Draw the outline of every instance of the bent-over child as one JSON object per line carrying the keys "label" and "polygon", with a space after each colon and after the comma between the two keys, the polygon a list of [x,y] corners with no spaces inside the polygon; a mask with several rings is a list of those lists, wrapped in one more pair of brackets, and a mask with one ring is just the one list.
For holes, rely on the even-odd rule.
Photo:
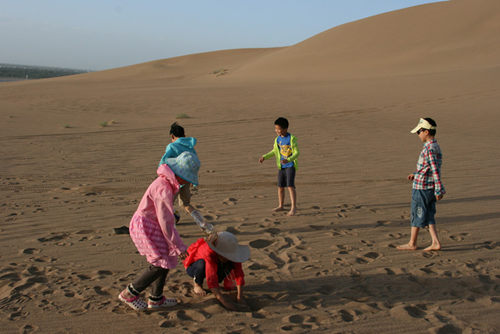
{"label": "bent-over child", "polygon": [[199,295],[206,295],[206,291],[203,288],[203,283],[205,279],[210,290],[227,310],[236,311],[236,306],[221,292],[220,283],[225,279],[235,279],[237,292],[236,302],[243,305],[247,305],[243,294],[243,286],[245,283],[242,263],[248,260],[250,256],[250,251],[248,246],[239,245],[235,236],[229,232],[225,231],[212,234],[206,238],[200,238],[187,249],[188,256],[183,262],[185,268],[189,276],[193,278],[194,282],[194,292]]}

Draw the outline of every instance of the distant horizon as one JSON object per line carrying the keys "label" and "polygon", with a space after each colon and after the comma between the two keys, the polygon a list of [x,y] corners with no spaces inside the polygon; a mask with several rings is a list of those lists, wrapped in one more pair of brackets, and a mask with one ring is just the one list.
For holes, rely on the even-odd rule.
{"label": "distant horizon", "polygon": [[55,69],[68,70],[83,71],[94,72],[94,70],[82,69],[76,68],[72,68],[53,66],[46,66],[34,65],[22,64],[4,63],[0,63],[0,67],[5,67],[9,66],[22,67],[41,68],[46,69]]}
{"label": "distant horizon", "polygon": [[270,1],[256,0],[250,3],[227,0],[219,0],[215,3],[198,0],[189,2],[169,1],[155,2],[148,0],[138,3],[114,0],[103,2],[92,1],[80,2],[66,2],[63,7],[57,0],[38,1],[34,0],[3,0],[0,18],[0,30],[9,32],[0,35],[0,43],[3,48],[0,62],[8,64],[30,64],[34,66],[55,67],[96,71],[124,67],[162,59],[225,50],[284,47],[294,45],[325,31],[344,24],[391,11],[442,1],[416,0],[389,0],[381,2],[369,2],[361,0],[346,1],[336,0],[313,0],[306,2],[299,0],[276,0]]}

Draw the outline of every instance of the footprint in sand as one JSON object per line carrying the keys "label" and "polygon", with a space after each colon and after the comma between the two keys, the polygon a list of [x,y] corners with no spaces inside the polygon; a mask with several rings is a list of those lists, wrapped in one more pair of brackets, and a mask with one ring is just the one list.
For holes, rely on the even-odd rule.
{"label": "footprint in sand", "polygon": [[276,241],[271,240],[259,239],[252,241],[248,244],[252,247],[257,249],[261,249],[267,247],[275,242]]}
{"label": "footprint in sand", "polygon": [[28,312],[18,311],[16,312],[12,312],[14,313],[9,314],[8,319],[12,321],[17,321],[26,318],[26,317],[29,313]]}
{"label": "footprint in sand", "polygon": [[323,230],[331,228],[329,227],[331,226],[321,225],[309,225],[309,226],[311,229],[320,231]]}
{"label": "footprint in sand", "polygon": [[400,305],[391,309],[390,312],[391,316],[397,319],[409,321],[408,320],[412,319],[424,319],[427,315],[427,307],[422,305],[417,306],[411,305]]}
{"label": "footprint in sand", "polygon": [[25,248],[27,249],[23,249],[18,253],[23,254],[37,254],[41,252],[41,250],[40,249],[32,248]]}
{"label": "footprint in sand", "polygon": [[345,322],[347,323],[355,321],[359,319],[359,314],[360,316],[361,312],[354,310],[347,309],[343,309],[333,314],[332,315],[332,319],[337,322]]}
{"label": "footprint in sand", "polygon": [[449,236],[450,239],[454,241],[463,241],[465,237],[469,236],[471,234],[467,233],[461,233],[457,235],[453,235]]}
{"label": "footprint in sand", "polygon": [[375,242],[374,241],[366,240],[361,240],[361,244],[362,243],[369,247],[373,246]]}
{"label": "footprint in sand", "polygon": [[204,214],[203,216],[206,221],[209,222],[217,220],[219,217],[217,215],[210,213],[206,213],[208,214]]}
{"label": "footprint in sand", "polygon": [[396,275],[396,274],[392,269],[388,268],[384,268],[385,271],[387,275]]}
{"label": "footprint in sand", "polygon": [[350,229],[332,229],[332,236],[341,236],[345,235],[352,236],[356,236],[360,234],[354,230]]}
{"label": "footprint in sand", "polygon": [[96,230],[83,230],[75,232],[75,234],[79,234],[77,235],[84,234],[96,234],[101,233],[104,231]]}
{"label": "footprint in sand", "polygon": [[61,240],[69,238],[69,233],[51,233],[52,236],[39,238],[36,240],[43,243],[55,241],[61,241]]}
{"label": "footprint in sand", "polygon": [[281,229],[275,228],[268,228],[263,231],[272,235],[276,235],[281,233],[282,232]]}
{"label": "footprint in sand", "polygon": [[386,226],[391,225],[392,222],[390,221],[377,221],[376,224],[375,228],[383,226]]}
{"label": "footprint in sand", "polygon": [[370,252],[363,255],[365,256],[363,257],[368,258],[374,260],[381,257],[382,255],[382,254],[375,252]]}
{"label": "footprint in sand", "polygon": [[229,205],[236,205],[238,200],[239,199],[233,198],[227,198],[222,201],[222,204]]}
{"label": "footprint in sand", "polygon": [[35,325],[30,325],[29,324],[22,326],[19,330],[20,334],[28,334],[36,332],[39,328],[39,327]]}
{"label": "footprint in sand", "polygon": [[42,256],[40,257],[30,258],[29,260],[33,262],[53,263],[54,262],[58,259],[47,256]]}
{"label": "footprint in sand", "polygon": [[279,327],[280,331],[285,332],[302,333],[306,333],[310,331],[310,330],[314,330],[318,328],[318,326],[315,322],[315,318],[307,318],[301,315],[296,314],[283,318],[282,321],[284,324]]}

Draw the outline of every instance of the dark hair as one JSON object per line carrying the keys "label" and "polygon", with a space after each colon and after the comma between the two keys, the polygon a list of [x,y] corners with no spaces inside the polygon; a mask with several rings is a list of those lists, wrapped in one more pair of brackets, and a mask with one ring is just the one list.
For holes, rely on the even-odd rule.
{"label": "dark hair", "polygon": [[[431,118],[424,118],[424,120],[428,121],[432,126],[436,127],[437,125],[435,121]],[[430,130],[432,129],[427,130],[429,131],[429,135],[431,136],[435,136],[436,132],[436,129]]]}
{"label": "dark hair", "polygon": [[279,125],[280,127],[284,129],[288,129],[289,123],[287,119],[282,117],[279,117],[274,123],[275,125]]}
{"label": "dark hair", "polygon": [[185,137],[185,135],[184,128],[181,126],[176,123],[178,122],[176,122],[172,124],[170,130],[170,134],[175,136],[176,137],[180,138],[181,137]]}

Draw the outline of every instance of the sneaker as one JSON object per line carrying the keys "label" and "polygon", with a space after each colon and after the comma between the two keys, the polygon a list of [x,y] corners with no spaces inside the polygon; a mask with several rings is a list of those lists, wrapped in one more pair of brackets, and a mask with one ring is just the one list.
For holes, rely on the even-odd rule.
{"label": "sneaker", "polygon": [[125,303],[133,309],[137,311],[143,311],[147,310],[148,306],[139,296],[137,296],[133,298],[127,299],[123,297],[121,293],[119,295],[119,299]]}
{"label": "sneaker", "polygon": [[169,298],[167,299],[166,297],[162,296],[162,299],[159,301],[153,301],[150,299],[149,298],[147,307],[150,309],[160,308],[167,307],[171,307],[177,305],[178,303],[176,298]]}

